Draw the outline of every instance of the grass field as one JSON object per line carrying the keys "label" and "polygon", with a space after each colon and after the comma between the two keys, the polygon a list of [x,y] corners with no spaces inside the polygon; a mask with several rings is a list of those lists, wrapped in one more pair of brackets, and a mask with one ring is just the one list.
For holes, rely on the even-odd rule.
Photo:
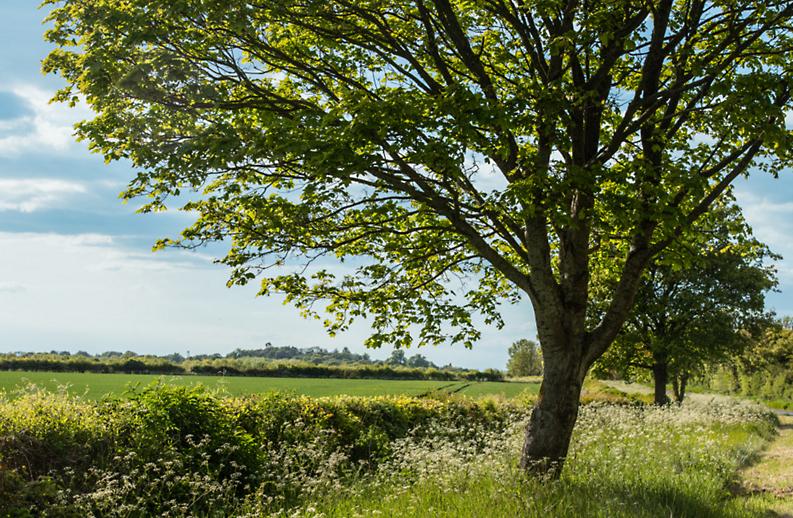
{"label": "grass field", "polygon": [[0,376],[0,390],[13,391],[31,383],[49,390],[56,390],[64,385],[70,393],[84,396],[90,399],[100,399],[106,395],[120,395],[136,386],[144,386],[156,381],[178,385],[203,385],[213,389],[220,389],[230,395],[237,396],[272,391],[287,391],[315,397],[338,395],[371,396],[382,395],[419,395],[434,391],[464,394],[473,397],[496,395],[511,398],[524,392],[537,393],[540,384],[528,382],[456,382],[441,381],[308,378],[231,377],[209,376],[179,376],[115,374],[1,371]]}

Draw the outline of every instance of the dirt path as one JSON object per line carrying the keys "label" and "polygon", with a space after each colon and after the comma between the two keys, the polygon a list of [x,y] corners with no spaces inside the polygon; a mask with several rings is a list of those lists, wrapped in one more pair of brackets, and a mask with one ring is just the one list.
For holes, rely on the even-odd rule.
{"label": "dirt path", "polygon": [[[762,453],[760,459],[740,472],[740,483],[736,493],[751,500],[755,508],[767,510],[769,516],[784,518],[793,518],[793,411],[776,411],[780,422],[779,434]],[[618,381],[608,381],[609,385],[625,392],[644,393],[652,393],[652,388],[637,384],[629,384]],[[692,399],[706,402],[730,397],[720,395],[691,393],[686,396]]]}
{"label": "dirt path", "polygon": [[742,485],[745,493],[750,494],[750,498],[757,499],[774,515],[786,518],[793,518],[793,416],[779,415],[780,422],[779,435],[763,453],[759,461],[741,471]]}

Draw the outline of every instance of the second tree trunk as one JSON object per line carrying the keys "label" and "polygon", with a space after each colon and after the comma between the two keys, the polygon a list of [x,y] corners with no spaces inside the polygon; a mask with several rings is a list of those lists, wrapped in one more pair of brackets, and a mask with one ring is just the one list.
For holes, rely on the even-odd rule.
{"label": "second tree trunk", "polygon": [[669,403],[669,398],[667,397],[666,388],[669,380],[668,369],[668,365],[665,358],[660,355],[654,355],[654,363],[652,368],[654,380],[654,401],[656,405],[665,405]]}

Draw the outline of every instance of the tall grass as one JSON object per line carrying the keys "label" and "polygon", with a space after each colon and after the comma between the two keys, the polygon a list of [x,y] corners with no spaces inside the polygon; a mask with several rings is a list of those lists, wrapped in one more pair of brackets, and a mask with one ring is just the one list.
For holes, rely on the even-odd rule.
{"label": "tall grass", "polygon": [[774,418],[757,406],[724,402],[717,404],[689,404],[682,407],[654,408],[595,404],[583,408],[576,429],[571,452],[560,480],[551,482],[528,478],[518,469],[516,455],[521,435],[514,429],[503,434],[491,434],[489,447],[479,451],[459,442],[455,445],[425,439],[404,445],[394,459],[366,481],[347,489],[344,495],[318,501],[295,511],[294,515],[338,517],[358,516],[509,517],[729,517],[758,516],[761,512],[748,501],[731,497],[730,489],[738,468],[753,456],[774,433]]}

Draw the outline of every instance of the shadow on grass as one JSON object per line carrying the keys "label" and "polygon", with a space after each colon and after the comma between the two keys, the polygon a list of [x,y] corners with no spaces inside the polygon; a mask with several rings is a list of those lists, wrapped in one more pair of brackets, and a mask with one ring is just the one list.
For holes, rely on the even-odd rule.
{"label": "shadow on grass", "polygon": [[731,501],[729,492],[725,491],[720,494],[705,494],[684,491],[679,488],[668,486],[641,485],[637,486],[619,485],[593,485],[577,483],[567,483],[564,490],[577,493],[575,500],[583,499],[584,506],[565,516],[582,516],[647,517],[664,516],[700,518],[723,518],[729,516],[744,516],[743,512],[732,513],[726,508]]}

